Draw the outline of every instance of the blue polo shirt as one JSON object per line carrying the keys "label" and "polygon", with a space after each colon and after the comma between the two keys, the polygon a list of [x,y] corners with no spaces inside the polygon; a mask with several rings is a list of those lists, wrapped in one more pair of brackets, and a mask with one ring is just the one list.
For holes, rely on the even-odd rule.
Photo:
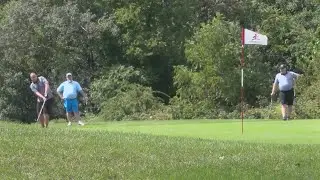
{"label": "blue polo shirt", "polygon": [[63,93],[63,98],[66,99],[73,99],[77,98],[78,92],[82,91],[82,89],[80,85],[77,81],[73,81],[69,82],[70,81],[66,81],[61,84],[60,85],[57,90],[58,92]]}

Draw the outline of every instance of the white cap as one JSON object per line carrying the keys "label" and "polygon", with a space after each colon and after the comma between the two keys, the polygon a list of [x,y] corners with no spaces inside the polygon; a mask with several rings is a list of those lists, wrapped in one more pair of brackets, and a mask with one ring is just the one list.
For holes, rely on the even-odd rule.
{"label": "white cap", "polygon": [[71,73],[67,73],[66,76],[67,77],[68,76],[72,76],[72,74]]}

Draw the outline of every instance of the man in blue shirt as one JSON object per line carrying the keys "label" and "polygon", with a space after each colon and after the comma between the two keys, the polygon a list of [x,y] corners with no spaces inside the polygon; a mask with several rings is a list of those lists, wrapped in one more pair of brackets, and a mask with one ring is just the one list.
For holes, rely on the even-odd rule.
{"label": "man in blue shirt", "polygon": [[291,118],[290,117],[294,100],[294,95],[295,97],[294,91],[294,87],[295,81],[300,75],[291,71],[287,71],[286,67],[285,65],[281,65],[280,67],[280,71],[281,72],[276,75],[272,90],[271,96],[275,95],[276,88],[279,87],[280,93],[280,99],[282,106],[282,114],[283,120],[287,120]]}
{"label": "man in blue shirt", "polygon": [[67,80],[61,84],[60,85],[57,90],[58,94],[59,94],[60,98],[64,100],[64,106],[66,110],[68,122],[68,126],[72,125],[71,124],[72,116],[74,115],[76,120],[80,126],[85,124],[80,120],[79,108],[79,104],[77,99],[78,93],[82,93],[81,94],[85,99],[86,103],[88,99],[86,95],[83,91],[80,85],[77,81],[73,81],[72,74],[67,72],[66,77]]}

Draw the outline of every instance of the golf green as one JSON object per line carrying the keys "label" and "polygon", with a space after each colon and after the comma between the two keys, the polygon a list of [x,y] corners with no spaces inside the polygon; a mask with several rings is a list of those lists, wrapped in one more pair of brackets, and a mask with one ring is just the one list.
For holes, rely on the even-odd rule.
{"label": "golf green", "polygon": [[135,132],[156,135],[158,135],[188,137],[234,141],[244,141],[270,143],[293,144],[316,144],[320,143],[320,121],[316,120],[296,120],[288,121],[248,120],[244,121],[244,132],[242,135],[242,126],[240,120],[176,120],[174,121],[151,121],[119,122],[97,123],[87,124],[83,129],[115,131],[126,132]]}

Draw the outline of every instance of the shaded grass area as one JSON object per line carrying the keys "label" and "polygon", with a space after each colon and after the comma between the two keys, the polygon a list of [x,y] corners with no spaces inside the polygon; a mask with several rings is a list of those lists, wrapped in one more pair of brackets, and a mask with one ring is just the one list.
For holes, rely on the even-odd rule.
{"label": "shaded grass area", "polygon": [[112,132],[97,128],[87,130],[83,127],[79,128],[66,128],[60,124],[52,126],[48,129],[41,129],[33,125],[23,125],[0,123],[0,179],[262,179],[319,179],[320,159],[320,145],[294,144],[269,144],[223,141],[184,137],[156,136],[148,134]]}

